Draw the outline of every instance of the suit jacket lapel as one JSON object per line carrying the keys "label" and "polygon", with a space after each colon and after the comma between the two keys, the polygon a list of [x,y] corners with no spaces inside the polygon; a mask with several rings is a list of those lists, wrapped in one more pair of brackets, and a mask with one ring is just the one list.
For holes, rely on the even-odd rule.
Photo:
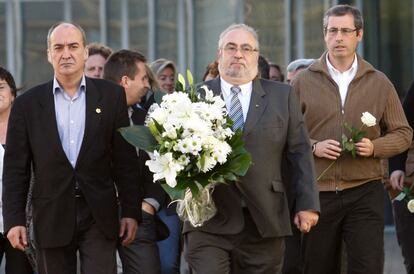
{"label": "suit jacket lapel", "polygon": [[253,82],[252,92],[250,101],[249,108],[245,123],[243,130],[243,135],[247,136],[251,131],[262,115],[267,105],[267,100],[265,100],[265,96],[266,94],[262,87],[259,79],[254,79]]}
{"label": "suit jacket lapel", "polygon": [[84,135],[80,151],[78,157],[76,166],[79,164],[88,148],[92,143],[95,133],[100,121],[102,114],[100,113],[106,111],[102,106],[100,101],[102,96],[101,91],[100,92],[90,78],[86,78],[86,98],[85,121],[85,128]]}
{"label": "suit jacket lapel", "polygon": [[64,157],[67,161],[69,165],[70,163],[67,158],[62,145],[59,134],[57,123],[54,98],[53,91],[53,81],[49,81],[51,82],[46,83],[44,90],[41,90],[38,95],[39,103],[43,111],[44,116],[41,121],[45,121],[45,124],[51,125],[47,127],[48,132],[46,133],[50,138],[51,146],[54,147],[59,148],[57,157]]}

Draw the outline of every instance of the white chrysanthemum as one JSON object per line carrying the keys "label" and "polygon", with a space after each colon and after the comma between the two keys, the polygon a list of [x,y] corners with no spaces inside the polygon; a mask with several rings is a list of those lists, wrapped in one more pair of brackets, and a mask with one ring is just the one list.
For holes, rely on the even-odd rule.
{"label": "white chrysanthemum", "polygon": [[224,142],[218,142],[215,146],[214,151],[213,149],[212,155],[215,159],[215,160],[221,164],[225,163],[227,161],[227,157],[230,153],[232,150],[232,149],[228,143]]}
{"label": "white chrysanthemum", "polygon": [[213,156],[209,153],[205,153],[199,158],[196,165],[204,173],[209,171],[215,167],[217,163],[217,162]]}
{"label": "white chrysanthemum", "polygon": [[172,153],[168,153],[160,155],[157,151],[154,151],[153,157],[151,160],[147,160],[145,164],[148,166],[150,171],[154,173],[153,177],[154,183],[158,180],[165,179],[166,183],[171,187],[175,187],[177,184],[176,177],[179,171],[181,171],[184,167],[179,164],[173,157]]}

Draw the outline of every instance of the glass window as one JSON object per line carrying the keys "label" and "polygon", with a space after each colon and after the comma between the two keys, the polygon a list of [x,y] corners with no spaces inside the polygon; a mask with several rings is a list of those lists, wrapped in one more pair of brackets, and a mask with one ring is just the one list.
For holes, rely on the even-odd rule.
{"label": "glass window", "polygon": [[284,1],[280,0],[279,1],[269,0],[258,1],[250,0],[245,0],[245,22],[254,28],[258,31],[260,46],[260,53],[270,61],[284,67],[286,66],[285,61],[285,26]]}
{"label": "glass window", "polygon": [[109,0],[107,1],[108,25],[108,43],[111,48],[115,50],[117,50],[121,48],[121,1],[117,0]]}
{"label": "glass window", "polygon": [[194,72],[194,76],[197,81],[201,81],[202,77],[203,76],[207,65],[215,60],[218,44],[219,35],[228,26],[236,21],[236,6],[233,2],[237,1],[206,0],[194,2],[194,63],[195,67]]}
{"label": "glass window", "polygon": [[325,0],[308,0],[303,2],[303,7],[304,15],[303,13],[304,31],[304,37],[305,53],[304,58],[319,58],[325,50],[324,42],[323,29],[323,16],[325,11],[323,3],[324,5]]}
{"label": "glass window", "polygon": [[129,0],[129,20],[130,48],[134,50],[138,50],[146,56],[148,56],[148,9],[147,0]]}
{"label": "glass window", "polygon": [[100,42],[100,35],[99,0],[91,0],[87,1],[77,0],[72,0],[72,17],[73,21],[80,25],[84,30],[86,34],[87,43],[94,42]]}
{"label": "glass window", "polygon": [[0,33],[2,33],[2,39],[0,39],[0,65],[4,67],[6,67],[7,63],[6,54],[6,19],[5,4],[4,2],[0,2]]}
{"label": "glass window", "polygon": [[177,0],[158,0],[156,4],[156,58],[164,58],[177,62]]}
{"label": "glass window", "polygon": [[[47,33],[50,27],[57,22],[62,20],[63,16],[63,3],[54,1],[44,2],[25,2],[21,3],[23,37],[22,38],[22,48],[23,72],[22,76],[25,89],[29,88],[48,80],[53,76],[53,70],[47,60]],[[47,11],[54,11],[52,12],[44,12]]]}

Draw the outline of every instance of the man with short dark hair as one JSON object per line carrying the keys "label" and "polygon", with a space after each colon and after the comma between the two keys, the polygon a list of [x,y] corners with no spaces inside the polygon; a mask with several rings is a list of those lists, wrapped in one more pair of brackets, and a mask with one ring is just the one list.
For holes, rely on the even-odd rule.
{"label": "man with short dark hair", "polygon": [[[145,164],[149,157],[145,151],[139,150],[139,164],[137,168],[140,172],[144,188],[144,198],[141,205],[136,206],[142,210],[142,216],[143,220],[133,242],[127,246],[120,246],[118,250],[122,263],[122,267],[123,273],[134,274],[144,273],[149,274],[153,273],[157,274],[161,272],[160,265],[160,259],[157,241],[164,239],[168,236],[168,229],[160,219],[156,213],[166,202],[166,194],[161,185],[153,183],[152,175]],[[136,51],[126,50],[121,50],[112,54],[107,61],[104,67],[104,79],[109,80],[122,86],[125,91],[131,124],[143,125],[147,111],[139,105],[141,101],[146,95],[150,87],[146,67],[146,60],[143,54]]]}
{"label": "man with short dark hair", "polygon": [[[338,5],[329,9],[325,14],[323,21],[324,39],[328,50],[307,69],[301,72],[293,82],[294,89],[299,97],[306,124],[311,140],[317,173],[320,177],[318,183],[320,192],[321,214],[319,223],[311,232],[304,237],[304,273],[340,273],[342,242],[346,244],[348,273],[383,273],[383,261],[384,193],[382,178],[381,158],[387,158],[406,150],[411,143],[412,131],[407,122],[396,91],[386,76],[356,54],[356,49],[363,36],[363,17],[358,9],[348,5]],[[344,128],[344,124],[366,131],[360,140],[350,140],[348,144],[354,141],[354,154],[343,152],[350,149],[349,144],[344,148],[341,144],[343,138],[351,138],[350,133]],[[363,112],[368,112],[376,119],[364,127],[361,118]]]}
{"label": "man with short dark hair", "polygon": [[30,182],[32,164],[35,181],[32,194],[33,224],[38,268],[39,274],[76,274],[77,252],[79,250],[82,273],[116,273],[115,251],[119,236],[123,245],[127,245],[134,239],[137,228],[137,223],[141,218],[141,212],[136,205],[141,203],[141,196],[139,174],[137,168],[138,161],[134,148],[126,142],[117,129],[129,125],[126,104],[125,94],[120,86],[100,79],[91,79],[84,76],[84,65],[88,55],[85,45],[86,37],[81,27],[72,23],[60,22],[50,28],[47,39],[48,43],[47,56],[54,69],[54,79],[31,89],[16,99],[11,113],[7,136],[8,144],[5,156],[3,184],[3,216],[7,236],[13,247],[23,250],[27,245],[25,221],[25,205]]}

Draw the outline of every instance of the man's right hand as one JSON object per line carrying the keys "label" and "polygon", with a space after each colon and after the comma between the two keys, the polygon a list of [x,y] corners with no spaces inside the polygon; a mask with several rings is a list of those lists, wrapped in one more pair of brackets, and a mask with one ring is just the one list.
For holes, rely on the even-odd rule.
{"label": "man's right hand", "polygon": [[390,176],[390,183],[393,189],[396,190],[402,191],[403,190],[405,175],[404,171],[400,170],[396,170],[392,172]]}
{"label": "man's right hand", "polygon": [[14,227],[13,227],[8,231],[7,236],[8,239],[13,248],[16,248],[21,250],[24,251],[24,248],[27,247],[28,243],[27,242],[27,231],[25,226],[16,226]]}
{"label": "man's right hand", "polygon": [[315,148],[314,155],[315,155],[320,158],[326,158],[328,159],[335,160],[340,156],[341,150],[340,143],[337,141],[330,139],[326,139],[328,140],[321,141],[316,143]]}

